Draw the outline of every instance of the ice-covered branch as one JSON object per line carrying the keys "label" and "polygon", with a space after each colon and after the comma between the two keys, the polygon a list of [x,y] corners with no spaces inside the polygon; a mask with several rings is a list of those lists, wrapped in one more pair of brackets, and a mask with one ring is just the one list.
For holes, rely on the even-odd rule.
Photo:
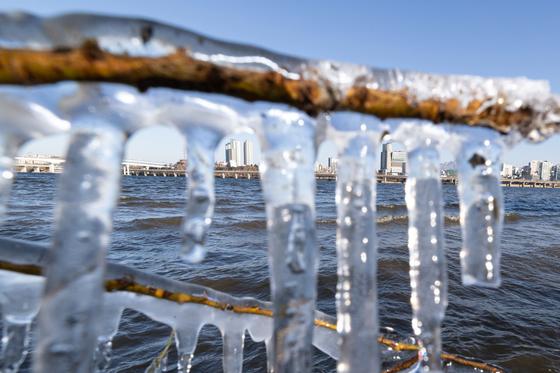
{"label": "ice-covered branch", "polygon": [[[273,315],[271,303],[249,298],[237,298],[207,287],[173,280],[143,272],[120,264],[108,263],[105,275],[105,295],[104,300],[106,307],[104,317],[108,316],[111,309],[115,312],[101,328],[101,335],[110,335],[116,331],[114,315],[123,307],[136,309],[159,321],[174,324],[169,314],[176,312],[170,309],[172,304],[183,305],[193,304],[205,307],[206,311],[197,314],[206,316],[208,323],[216,323],[216,315],[225,314],[236,314],[257,317],[257,323],[253,323],[254,327],[248,329],[253,339],[261,341],[270,337],[271,329],[267,322]],[[0,238],[0,274],[5,273],[0,278],[0,301],[3,307],[6,301],[12,301],[12,308],[21,306],[22,301],[25,308],[21,308],[25,317],[31,319],[37,311],[42,284],[41,275],[48,249],[44,246],[29,242],[4,238]],[[320,349],[334,358],[338,358],[336,331],[336,319],[316,310],[314,322],[315,327],[314,344]],[[456,355],[444,353],[441,359],[462,366],[476,368],[485,372],[499,373],[504,371],[501,368]],[[400,352],[416,352],[419,346],[397,341],[382,335],[378,339],[378,343],[389,351]],[[6,291],[10,291],[13,280],[19,281],[23,285],[36,287],[31,293],[28,288],[25,297],[6,298]],[[150,305],[150,298],[157,311],[152,316],[147,308],[142,308],[140,302],[132,303],[134,299],[141,300]],[[390,355],[389,366],[395,367],[394,355]],[[180,321],[192,320],[194,315],[191,311],[188,317]],[[18,294],[22,294],[20,289],[12,289]],[[207,312],[213,309],[217,310],[218,314]],[[15,275],[27,276],[19,280]],[[115,298],[106,298],[110,294],[115,294]],[[389,367],[387,371],[398,372]]]}
{"label": "ice-covered branch", "polygon": [[472,76],[444,76],[395,70],[385,70],[328,61],[313,61],[281,55],[259,48],[214,40],[189,31],[146,20],[79,14],[42,18],[26,14],[3,14],[0,20],[0,84],[45,84],[68,80],[125,83],[143,90],[153,87],[164,87],[220,93],[245,99],[285,103],[313,114],[325,111],[346,110],[372,114],[382,118],[418,118],[438,122],[460,123],[490,127],[504,133],[516,131],[533,140],[540,140],[560,131],[560,103],[550,92],[549,83],[522,78],[510,79],[483,78]]}

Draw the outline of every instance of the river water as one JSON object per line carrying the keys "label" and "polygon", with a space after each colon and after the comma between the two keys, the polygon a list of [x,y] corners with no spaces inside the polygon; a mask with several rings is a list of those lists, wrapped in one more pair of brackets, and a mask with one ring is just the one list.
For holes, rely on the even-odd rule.
{"label": "river water", "polygon": [[[445,351],[474,357],[509,368],[512,372],[560,372],[560,202],[560,190],[504,188],[506,214],[503,234],[502,285],[499,289],[465,287],[460,284],[459,252],[461,236],[458,221],[458,203],[455,186],[443,186],[445,205],[445,235],[449,269],[449,305],[443,327],[443,345]],[[259,180],[216,179],[216,212],[208,242],[209,254],[202,264],[187,264],[179,261],[180,226],[185,198],[185,182],[184,178],[140,177],[123,177],[120,203],[115,214],[113,240],[108,259],[176,279],[204,285],[239,296],[250,296],[265,300],[269,298],[264,202]],[[410,319],[406,207],[403,185],[378,184],[379,289],[381,325],[392,327],[405,336],[411,334]],[[44,174],[17,174],[7,222],[0,228],[0,235],[47,243],[52,235],[57,176]],[[169,328],[133,311],[125,311],[118,334],[114,340],[114,357],[109,371],[116,372],[142,372],[162,348],[170,333]],[[336,230],[335,181],[318,181],[316,198],[318,243],[320,247],[320,266],[318,280],[318,309],[335,315],[336,267],[335,240]],[[202,331],[194,359],[193,372],[221,372],[221,344],[219,330],[207,325]],[[246,337],[244,372],[264,372],[266,368],[264,344],[253,342]],[[335,372],[335,362],[331,359],[317,352],[315,372]],[[22,370],[30,370],[28,360]]]}

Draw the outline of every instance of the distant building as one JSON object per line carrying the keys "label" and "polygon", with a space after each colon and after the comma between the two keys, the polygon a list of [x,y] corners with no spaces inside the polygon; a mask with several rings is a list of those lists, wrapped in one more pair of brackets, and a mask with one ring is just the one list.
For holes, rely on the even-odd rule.
{"label": "distant building", "polygon": [[406,174],[407,170],[406,171],[407,159],[407,153],[404,151],[393,151],[390,157],[391,161],[391,165],[390,169],[392,174],[398,174],[402,175]]}
{"label": "distant building", "polygon": [[338,159],[329,157],[328,160],[327,168],[329,172],[336,173],[337,169],[337,167]]}
{"label": "distant building", "polygon": [[551,178],[551,180],[557,181],[560,181],[560,164],[556,164],[552,169]]}
{"label": "distant building", "polygon": [[537,160],[533,160],[529,162],[528,167],[528,174],[525,178],[532,180],[536,180],[540,179],[540,164],[541,162]]}
{"label": "distant building", "polygon": [[553,165],[551,162],[547,161],[541,161],[539,165],[539,178],[546,181],[551,180],[551,173]]}
{"label": "distant building", "polygon": [[383,173],[390,173],[391,167],[391,161],[392,145],[391,143],[387,143],[382,145],[381,159],[380,164],[380,171]]}
{"label": "distant building", "polygon": [[514,174],[513,165],[503,163],[501,169],[501,177],[506,178],[512,178]]}
{"label": "distant building", "polygon": [[225,153],[226,163],[231,167],[237,167],[243,165],[243,151],[242,146],[240,141],[232,139],[229,143],[226,143],[225,148]]}
{"label": "distant building", "polygon": [[243,142],[243,163],[245,166],[254,164],[254,158],[253,154],[254,154],[253,148],[253,144],[251,141],[247,140]]}

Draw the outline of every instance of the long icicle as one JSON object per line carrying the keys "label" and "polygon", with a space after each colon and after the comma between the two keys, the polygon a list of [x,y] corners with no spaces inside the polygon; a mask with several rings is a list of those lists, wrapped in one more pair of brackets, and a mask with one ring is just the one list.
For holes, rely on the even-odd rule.
{"label": "long icicle", "polygon": [[337,239],[338,279],[336,300],[337,304],[337,328],[340,338],[340,356],[337,367],[339,373],[375,373],[380,371],[379,348],[377,342],[378,331],[377,308],[377,284],[376,192],[376,168],[377,150],[380,133],[370,131],[378,123],[370,117],[353,113],[335,113],[330,118],[335,131],[331,137],[338,146],[338,156],[336,200],[338,213],[337,224]]}
{"label": "long icicle", "polygon": [[241,373],[243,365],[243,354],[245,334],[245,330],[236,330],[234,329],[230,330],[226,329],[223,333],[223,352],[224,356],[223,361],[223,369],[224,373]]}
{"label": "long icicle", "polygon": [[269,264],[271,275],[271,287],[274,315],[273,337],[267,347],[273,360],[269,365],[269,370],[277,373],[310,372],[312,367],[312,351],[313,325],[316,294],[317,257],[314,204],[315,182],[313,167],[315,156],[315,123],[304,115],[297,112],[272,109],[264,113],[263,126],[256,130],[260,135],[265,158],[261,161],[262,184],[266,203],[269,256]]}
{"label": "long icicle", "polygon": [[419,337],[419,359],[423,371],[441,372],[441,325],[447,305],[447,270],[444,248],[442,198],[439,157],[436,139],[443,140],[442,135],[434,126],[415,123],[404,123],[395,135],[396,138],[402,138],[408,152],[408,174],[405,189],[405,197],[409,218],[408,238],[412,311],[413,315],[412,325],[414,333]]}
{"label": "long icicle", "polygon": [[13,166],[13,161],[20,147],[27,141],[51,134],[60,133],[69,130],[69,123],[59,118],[42,105],[34,102],[35,94],[39,96],[45,93],[46,89],[34,88],[16,90],[11,93],[0,93],[0,112],[2,116],[0,120],[0,220],[4,217],[14,177]]}
{"label": "long icicle", "polygon": [[61,176],[57,201],[56,224],[53,240],[53,249],[49,251],[46,269],[46,285],[39,315],[39,337],[34,368],[34,372],[92,372],[93,356],[97,339],[98,316],[101,312],[102,302],[105,253],[110,241],[112,226],[112,211],[117,202],[120,184],[121,165],[125,135],[121,130],[108,125],[104,126],[98,123],[94,126],[74,131],[68,150],[64,172]]}
{"label": "long icicle", "polygon": [[497,133],[491,130],[469,129],[468,135],[463,138],[457,158],[458,172],[459,179],[458,190],[460,201],[460,217],[463,239],[460,255],[462,268],[462,280],[464,285],[473,285],[491,287],[497,287],[501,284],[500,267],[500,239],[503,221],[503,200],[500,176],[500,158],[502,146]]}
{"label": "long icicle", "polygon": [[183,245],[181,256],[186,261],[196,263],[202,261],[206,254],[205,244],[214,211],[215,198],[214,185],[214,152],[222,138],[221,134],[211,129],[199,127],[195,127],[184,130],[187,146],[187,186],[188,199],[186,207],[186,215],[183,222]]}

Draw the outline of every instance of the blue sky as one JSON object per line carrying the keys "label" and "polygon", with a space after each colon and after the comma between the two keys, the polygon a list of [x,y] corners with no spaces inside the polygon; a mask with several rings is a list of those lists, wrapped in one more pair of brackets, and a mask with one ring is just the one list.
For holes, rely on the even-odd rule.
{"label": "blue sky", "polygon": [[[439,73],[474,74],[485,76],[526,76],[530,78],[548,80],[555,92],[560,93],[560,67],[559,28],[560,2],[539,0],[528,1],[429,1],[300,1],[162,0],[157,1],[103,0],[89,1],[1,0],[0,11],[23,10],[45,15],[74,11],[88,11],[150,18],[177,25],[219,38],[258,45],[286,53],[315,58],[325,58],[382,67],[393,67]],[[142,131],[130,140],[127,154],[130,158],[160,161],[174,161],[184,155],[182,142],[171,129],[158,128]],[[518,146],[505,154],[504,161],[521,165],[531,159],[547,159],[560,164],[560,135],[542,144]],[[65,140],[59,137],[25,147],[24,152],[63,153]],[[321,161],[333,150],[327,147],[320,154]],[[223,158],[223,149],[217,152],[218,159]]]}

